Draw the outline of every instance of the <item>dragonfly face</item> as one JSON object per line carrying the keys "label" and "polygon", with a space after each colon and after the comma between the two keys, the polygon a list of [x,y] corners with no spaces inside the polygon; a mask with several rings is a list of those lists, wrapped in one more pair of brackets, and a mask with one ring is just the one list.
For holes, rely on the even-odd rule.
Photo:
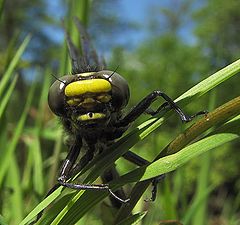
{"label": "dragonfly face", "polygon": [[108,123],[113,119],[112,114],[117,114],[127,105],[129,98],[129,88],[126,80],[117,73],[112,71],[104,70],[97,72],[89,72],[64,76],[55,81],[50,88],[48,98],[48,102],[51,110],[56,115],[72,121],[78,126],[97,123],[96,124]]}

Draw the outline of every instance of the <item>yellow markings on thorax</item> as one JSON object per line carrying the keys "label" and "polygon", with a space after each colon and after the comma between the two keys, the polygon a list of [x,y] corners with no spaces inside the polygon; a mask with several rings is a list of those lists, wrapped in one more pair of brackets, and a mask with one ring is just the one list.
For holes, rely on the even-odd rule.
{"label": "yellow markings on thorax", "polygon": [[111,84],[107,80],[101,79],[90,79],[88,80],[81,80],[73,82],[69,84],[65,87],[65,95],[68,97],[70,97],[82,95],[86,93],[105,93],[111,91]]}

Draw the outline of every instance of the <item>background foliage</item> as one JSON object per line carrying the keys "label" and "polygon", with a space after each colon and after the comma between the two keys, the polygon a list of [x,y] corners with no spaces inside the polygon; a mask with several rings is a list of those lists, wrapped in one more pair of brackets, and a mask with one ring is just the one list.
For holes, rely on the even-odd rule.
{"label": "background foliage", "polygon": [[[1,157],[0,178],[0,224],[19,224],[43,198],[47,191],[55,182],[60,163],[67,154],[63,142],[64,136],[59,123],[49,110],[47,103],[48,88],[53,81],[51,74],[63,75],[70,72],[60,17],[64,17],[66,27],[73,34],[73,38],[77,41],[77,34],[73,27],[72,17],[76,15],[88,26],[95,45],[99,51],[103,53],[111,70],[119,66],[118,72],[128,80],[131,91],[131,98],[128,109],[153,90],[160,89],[175,98],[203,79],[239,58],[240,47],[239,32],[240,2],[235,0],[169,1],[165,4],[154,6],[149,5],[149,13],[145,23],[131,23],[120,13],[121,9],[118,1],[54,1],[55,6],[52,12],[48,1],[40,0],[13,0],[9,1],[1,0],[0,5],[0,111],[0,153]],[[240,224],[240,214],[239,143],[235,141],[224,145],[193,160],[185,166],[170,174],[160,183],[157,200],[154,204],[142,201],[151,195],[149,189],[134,209],[133,213],[148,211],[147,215],[141,220],[141,224],[159,224],[160,220],[176,219],[187,224]],[[133,151],[149,160],[153,160],[162,148],[167,144],[185,128],[175,115],[147,138],[133,147]],[[211,110],[237,96],[239,92],[239,76],[235,76],[203,97],[191,103],[185,110],[190,114],[204,109]],[[94,207],[94,213],[90,211],[77,224],[109,224],[109,208],[106,203],[100,203]],[[126,34],[143,30],[146,37],[137,43],[122,43],[120,39]],[[120,158],[117,163],[117,167],[122,175],[134,167]],[[144,115],[133,127],[145,120],[150,117]],[[130,193],[130,186],[126,186],[126,191]],[[146,214],[142,213],[137,219]]]}

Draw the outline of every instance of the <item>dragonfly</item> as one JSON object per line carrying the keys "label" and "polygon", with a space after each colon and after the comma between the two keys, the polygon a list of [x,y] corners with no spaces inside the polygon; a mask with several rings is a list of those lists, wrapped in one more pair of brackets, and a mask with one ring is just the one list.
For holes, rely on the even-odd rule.
{"label": "dragonfly", "polygon": [[[202,111],[192,116],[185,114],[179,106],[166,94],[159,90],[152,91],[127,113],[123,112],[129,102],[130,96],[130,92],[128,83],[124,77],[118,74],[116,70],[108,70],[104,59],[98,56],[96,50],[92,47],[88,33],[82,23],[77,18],[73,18],[80,35],[80,39],[81,49],[78,49],[72,40],[68,32],[65,29],[65,35],[72,67],[72,73],[60,77],[56,77],[54,82],[49,89],[48,98],[48,103],[51,110],[60,120],[64,129],[68,136],[68,146],[69,150],[66,158],[63,162],[55,187],[50,190],[48,194],[52,193],[57,187],[62,186],[73,189],[80,190],[101,190],[109,192],[111,201],[113,206],[118,207],[129,201],[122,189],[116,191],[112,191],[108,183],[119,176],[114,166],[104,172],[101,176],[103,184],[85,184],[72,182],[71,179],[90,163],[95,157],[103,152],[124,134],[135,120],[145,113],[154,116],[164,109],[168,108],[174,110],[183,122],[190,122],[195,116],[206,113]],[[150,163],[150,162],[129,150],[122,157],[138,166],[143,166]],[[157,185],[163,176],[160,176],[152,179],[153,186],[151,200],[156,200]],[[165,102],[159,106],[156,110],[151,109],[151,104],[159,98],[163,98]],[[80,152],[84,154],[78,160]]]}

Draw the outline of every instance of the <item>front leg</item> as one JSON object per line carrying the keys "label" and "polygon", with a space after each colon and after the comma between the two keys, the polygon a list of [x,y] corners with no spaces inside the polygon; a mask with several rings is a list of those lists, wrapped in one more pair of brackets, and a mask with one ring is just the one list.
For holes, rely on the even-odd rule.
{"label": "front leg", "polygon": [[66,187],[77,190],[105,190],[109,192],[111,196],[122,203],[125,203],[129,201],[129,199],[123,199],[119,197],[110,189],[108,184],[80,184],[68,182],[69,177],[70,178],[77,173],[81,171],[82,168],[88,164],[89,160],[91,160],[93,156],[93,153],[95,149],[95,145],[89,145],[90,148],[89,148],[87,152],[80,161],[81,162],[74,167],[76,161],[82,146],[82,140],[79,138],[77,138],[73,145],[72,145],[69,153],[63,164],[58,181],[59,184]]}
{"label": "front leg", "polygon": [[[127,126],[134,121],[141,115],[145,112],[149,114],[154,115],[158,113],[168,105],[179,115],[180,119],[184,122],[188,122],[192,120],[195,116],[207,113],[204,111],[198,112],[198,113],[192,116],[190,116],[184,113],[170,97],[163,92],[159,91],[160,90],[155,90],[147,96],[141,101],[124,117],[116,123],[117,128],[118,127],[122,127]],[[155,111],[149,110],[150,105],[159,97],[161,97],[167,102],[162,105]]]}
{"label": "front leg", "polygon": [[67,156],[62,165],[58,179],[58,181],[59,183],[64,182],[71,177],[70,176],[70,175],[74,165],[79,155],[81,147],[82,147],[82,141],[81,137],[77,137],[74,142],[70,148],[69,152]]}

